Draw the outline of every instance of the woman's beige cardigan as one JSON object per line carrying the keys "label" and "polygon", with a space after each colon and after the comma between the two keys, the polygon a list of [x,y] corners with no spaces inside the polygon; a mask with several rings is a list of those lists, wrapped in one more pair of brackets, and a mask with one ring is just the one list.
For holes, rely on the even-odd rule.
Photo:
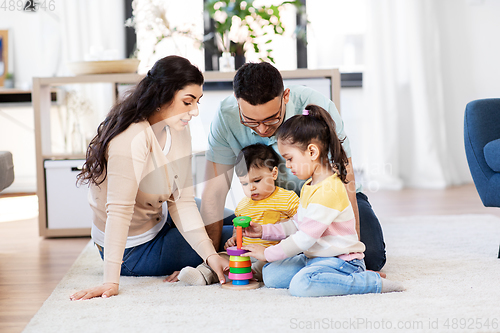
{"label": "woman's beige cardigan", "polygon": [[108,145],[107,158],[107,177],[100,186],[90,185],[89,202],[93,211],[93,222],[98,229],[105,232],[104,257],[104,282],[119,283],[121,265],[127,237],[142,234],[160,222],[163,201],[167,201],[169,212],[177,228],[190,245],[204,260],[215,252],[213,245],[207,234],[201,217],[195,202],[191,170],[191,139],[189,127],[182,131],[171,130],[172,144],[169,153],[165,156],[148,121],[143,121],[129,126],[126,130],[115,137]]}

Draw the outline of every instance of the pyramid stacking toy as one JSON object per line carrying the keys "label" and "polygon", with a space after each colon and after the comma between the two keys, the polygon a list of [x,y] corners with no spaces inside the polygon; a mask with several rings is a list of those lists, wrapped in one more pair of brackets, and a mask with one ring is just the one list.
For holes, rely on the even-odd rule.
{"label": "pyramid stacking toy", "polygon": [[230,257],[229,264],[230,268],[229,275],[230,282],[222,285],[223,288],[230,289],[254,289],[260,286],[258,282],[249,280],[253,277],[251,270],[251,262],[250,257],[239,256],[249,251],[242,249],[242,230],[250,225],[251,217],[241,216],[233,219],[233,224],[236,229],[236,236],[237,246],[230,247],[226,249],[227,253]]}

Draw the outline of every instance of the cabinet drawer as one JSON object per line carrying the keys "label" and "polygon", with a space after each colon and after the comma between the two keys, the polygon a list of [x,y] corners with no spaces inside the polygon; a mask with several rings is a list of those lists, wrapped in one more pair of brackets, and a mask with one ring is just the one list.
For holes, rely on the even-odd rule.
{"label": "cabinet drawer", "polygon": [[87,198],[89,189],[87,185],[76,186],[76,177],[80,171],[85,160],[45,160],[44,163],[46,187],[47,229],[91,228],[92,223],[92,213]]}

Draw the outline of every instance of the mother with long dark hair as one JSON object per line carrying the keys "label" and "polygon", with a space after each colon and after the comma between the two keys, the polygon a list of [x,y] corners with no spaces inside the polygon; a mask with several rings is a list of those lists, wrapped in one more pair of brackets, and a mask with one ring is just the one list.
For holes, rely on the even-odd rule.
{"label": "mother with long dark hair", "polygon": [[[203,74],[185,58],[171,55],[158,61],[143,80],[118,103],[113,107],[103,122],[99,125],[97,133],[89,145],[83,170],[78,177],[79,181],[90,185],[89,202],[93,211],[92,239],[95,243],[104,262],[104,280],[102,285],[77,292],[69,297],[73,300],[112,296],[118,294],[120,275],[135,276],[157,276],[170,275],[169,281],[175,281],[177,271],[186,266],[196,266],[204,260],[217,274],[220,281],[224,281],[223,271],[228,268],[228,261],[219,256],[207,234],[194,197],[191,169],[191,139],[188,122],[200,113],[197,105],[202,97]],[[230,238],[230,233],[222,237]]]}

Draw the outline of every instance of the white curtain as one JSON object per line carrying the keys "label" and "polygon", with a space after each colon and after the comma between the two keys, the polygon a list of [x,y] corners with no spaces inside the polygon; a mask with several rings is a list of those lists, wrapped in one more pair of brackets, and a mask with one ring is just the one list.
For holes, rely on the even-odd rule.
{"label": "white curtain", "polygon": [[80,1],[76,0],[67,0],[58,3],[57,12],[60,18],[60,30],[63,43],[63,61],[61,70],[64,71],[64,62],[71,61],[81,61],[86,60],[84,55],[89,54],[91,46],[99,47],[105,50],[116,50],[119,59],[125,58],[125,24],[124,1],[120,0],[109,0],[105,1],[93,0]]}
{"label": "white curtain", "polygon": [[[80,1],[76,0],[67,0],[57,4],[56,10],[52,16],[57,18],[59,26],[58,33],[45,38],[59,39],[60,51],[46,50],[47,55],[59,58],[57,74],[63,76],[74,75],[66,65],[71,62],[94,60],[117,60],[125,58],[125,21],[124,2],[120,0],[99,1],[95,0]],[[57,113],[53,114],[53,135],[59,134],[54,141],[54,150],[69,151],[84,150],[88,142],[95,134],[97,126],[109,111],[113,102],[114,87],[110,84],[82,84],[66,86],[61,90],[60,97],[63,102],[63,106],[57,108]],[[74,136],[84,138],[82,143],[74,143]],[[71,109],[64,107],[67,105],[75,105]]]}
{"label": "white curtain", "polygon": [[365,184],[373,190],[380,188],[398,189],[404,187],[442,188],[446,186],[463,182],[456,168],[456,163],[465,163],[454,159],[449,151],[450,145],[463,145],[463,142],[451,142],[447,133],[449,129],[446,115],[443,89],[442,44],[439,17],[439,1],[431,0],[369,0],[368,5],[369,22],[367,26],[364,83],[366,105],[365,110],[365,125],[363,129]]}

